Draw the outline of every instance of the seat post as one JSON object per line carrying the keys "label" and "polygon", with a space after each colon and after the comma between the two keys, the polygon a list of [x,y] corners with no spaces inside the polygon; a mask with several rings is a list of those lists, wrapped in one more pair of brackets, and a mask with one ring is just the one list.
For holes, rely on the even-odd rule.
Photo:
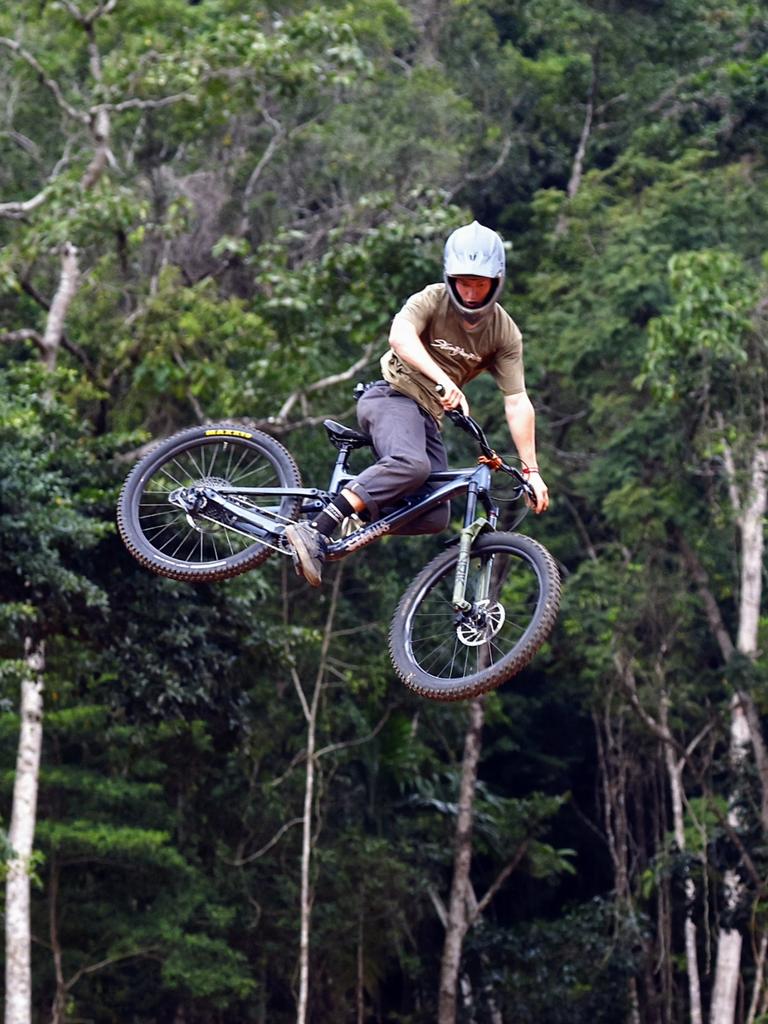
{"label": "seat post", "polygon": [[340,489],[341,482],[351,477],[347,469],[347,464],[353,445],[349,444],[340,444],[329,487],[329,492],[334,493]]}

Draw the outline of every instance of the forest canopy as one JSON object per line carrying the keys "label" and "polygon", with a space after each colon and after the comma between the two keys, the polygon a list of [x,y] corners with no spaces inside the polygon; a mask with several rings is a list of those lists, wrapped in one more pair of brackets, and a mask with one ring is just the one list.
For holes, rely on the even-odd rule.
{"label": "forest canopy", "polygon": [[[419,1024],[436,1021],[466,737],[480,734],[471,864],[455,1020],[477,1024],[756,1023],[767,1018],[768,762],[763,721],[768,711],[768,633],[763,546],[768,470],[768,14],[748,0],[358,0],[262,4],[231,0],[21,0],[0,10],[0,717],[3,861],[13,873],[12,805],[24,686],[45,704],[31,880],[32,1020],[199,1024],[365,1021]],[[442,246],[450,230],[475,218],[498,231],[507,245],[505,306],[523,333],[527,389],[536,409],[539,456],[553,508],[520,526],[551,550],[563,575],[564,601],[554,635],[532,664],[483,702],[481,727],[469,707],[420,701],[397,683],[387,655],[387,623],[414,571],[440,550],[441,538],[385,539],[342,563],[313,594],[280,558],[227,583],[194,586],[153,576],[131,559],[116,535],[114,505],[128,469],[152,442],[194,423],[251,423],[289,447],[307,484],[326,486],[335,454],[320,425],[326,416],[354,424],[353,384],[377,377],[391,318],[410,294],[442,277]],[[472,410],[500,452],[511,447],[496,386],[486,374],[466,390]],[[474,457],[466,438],[445,425],[451,459]],[[309,927],[305,1004],[300,994],[302,922]]]}

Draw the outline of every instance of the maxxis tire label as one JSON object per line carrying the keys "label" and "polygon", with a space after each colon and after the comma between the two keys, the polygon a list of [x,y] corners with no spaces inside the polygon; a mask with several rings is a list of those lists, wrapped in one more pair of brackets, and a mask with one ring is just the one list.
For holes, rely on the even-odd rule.
{"label": "maxxis tire label", "polygon": [[239,437],[247,439],[251,439],[254,435],[248,432],[232,429],[224,429],[219,428],[215,429],[209,429],[205,430],[205,436],[226,436]]}

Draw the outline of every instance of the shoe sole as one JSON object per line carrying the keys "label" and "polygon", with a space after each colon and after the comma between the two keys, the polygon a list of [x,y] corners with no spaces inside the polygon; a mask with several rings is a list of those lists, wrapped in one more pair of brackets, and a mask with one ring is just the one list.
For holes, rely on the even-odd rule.
{"label": "shoe sole", "polygon": [[301,533],[292,526],[288,526],[285,531],[285,535],[293,547],[298,557],[299,563],[305,580],[312,586],[317,588],[321,586],[322,580],[321,574],[314,568],[313,563],[314,559],[312,555],[305,544]]}

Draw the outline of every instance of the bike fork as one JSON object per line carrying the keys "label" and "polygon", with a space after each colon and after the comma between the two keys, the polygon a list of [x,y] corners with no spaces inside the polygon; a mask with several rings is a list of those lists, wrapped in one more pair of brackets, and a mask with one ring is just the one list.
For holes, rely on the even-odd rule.
{"label": "bike fork", "polygon": [[[483,530],[496,525],[497,515],[495,508],[491,510],[488,518],[474,518],[477,501],[477,489],[470,486],[464,526],[460,535],[459,552],[455,574],[452,604],[455,612],[469,612],[474,605],[466,600],[466,590],[468,579],[472,545]],[[475,589],[475,606],[480,605],[487,600],[490,590],[490,583],[494,557],[490,556],[480,570]]]}

